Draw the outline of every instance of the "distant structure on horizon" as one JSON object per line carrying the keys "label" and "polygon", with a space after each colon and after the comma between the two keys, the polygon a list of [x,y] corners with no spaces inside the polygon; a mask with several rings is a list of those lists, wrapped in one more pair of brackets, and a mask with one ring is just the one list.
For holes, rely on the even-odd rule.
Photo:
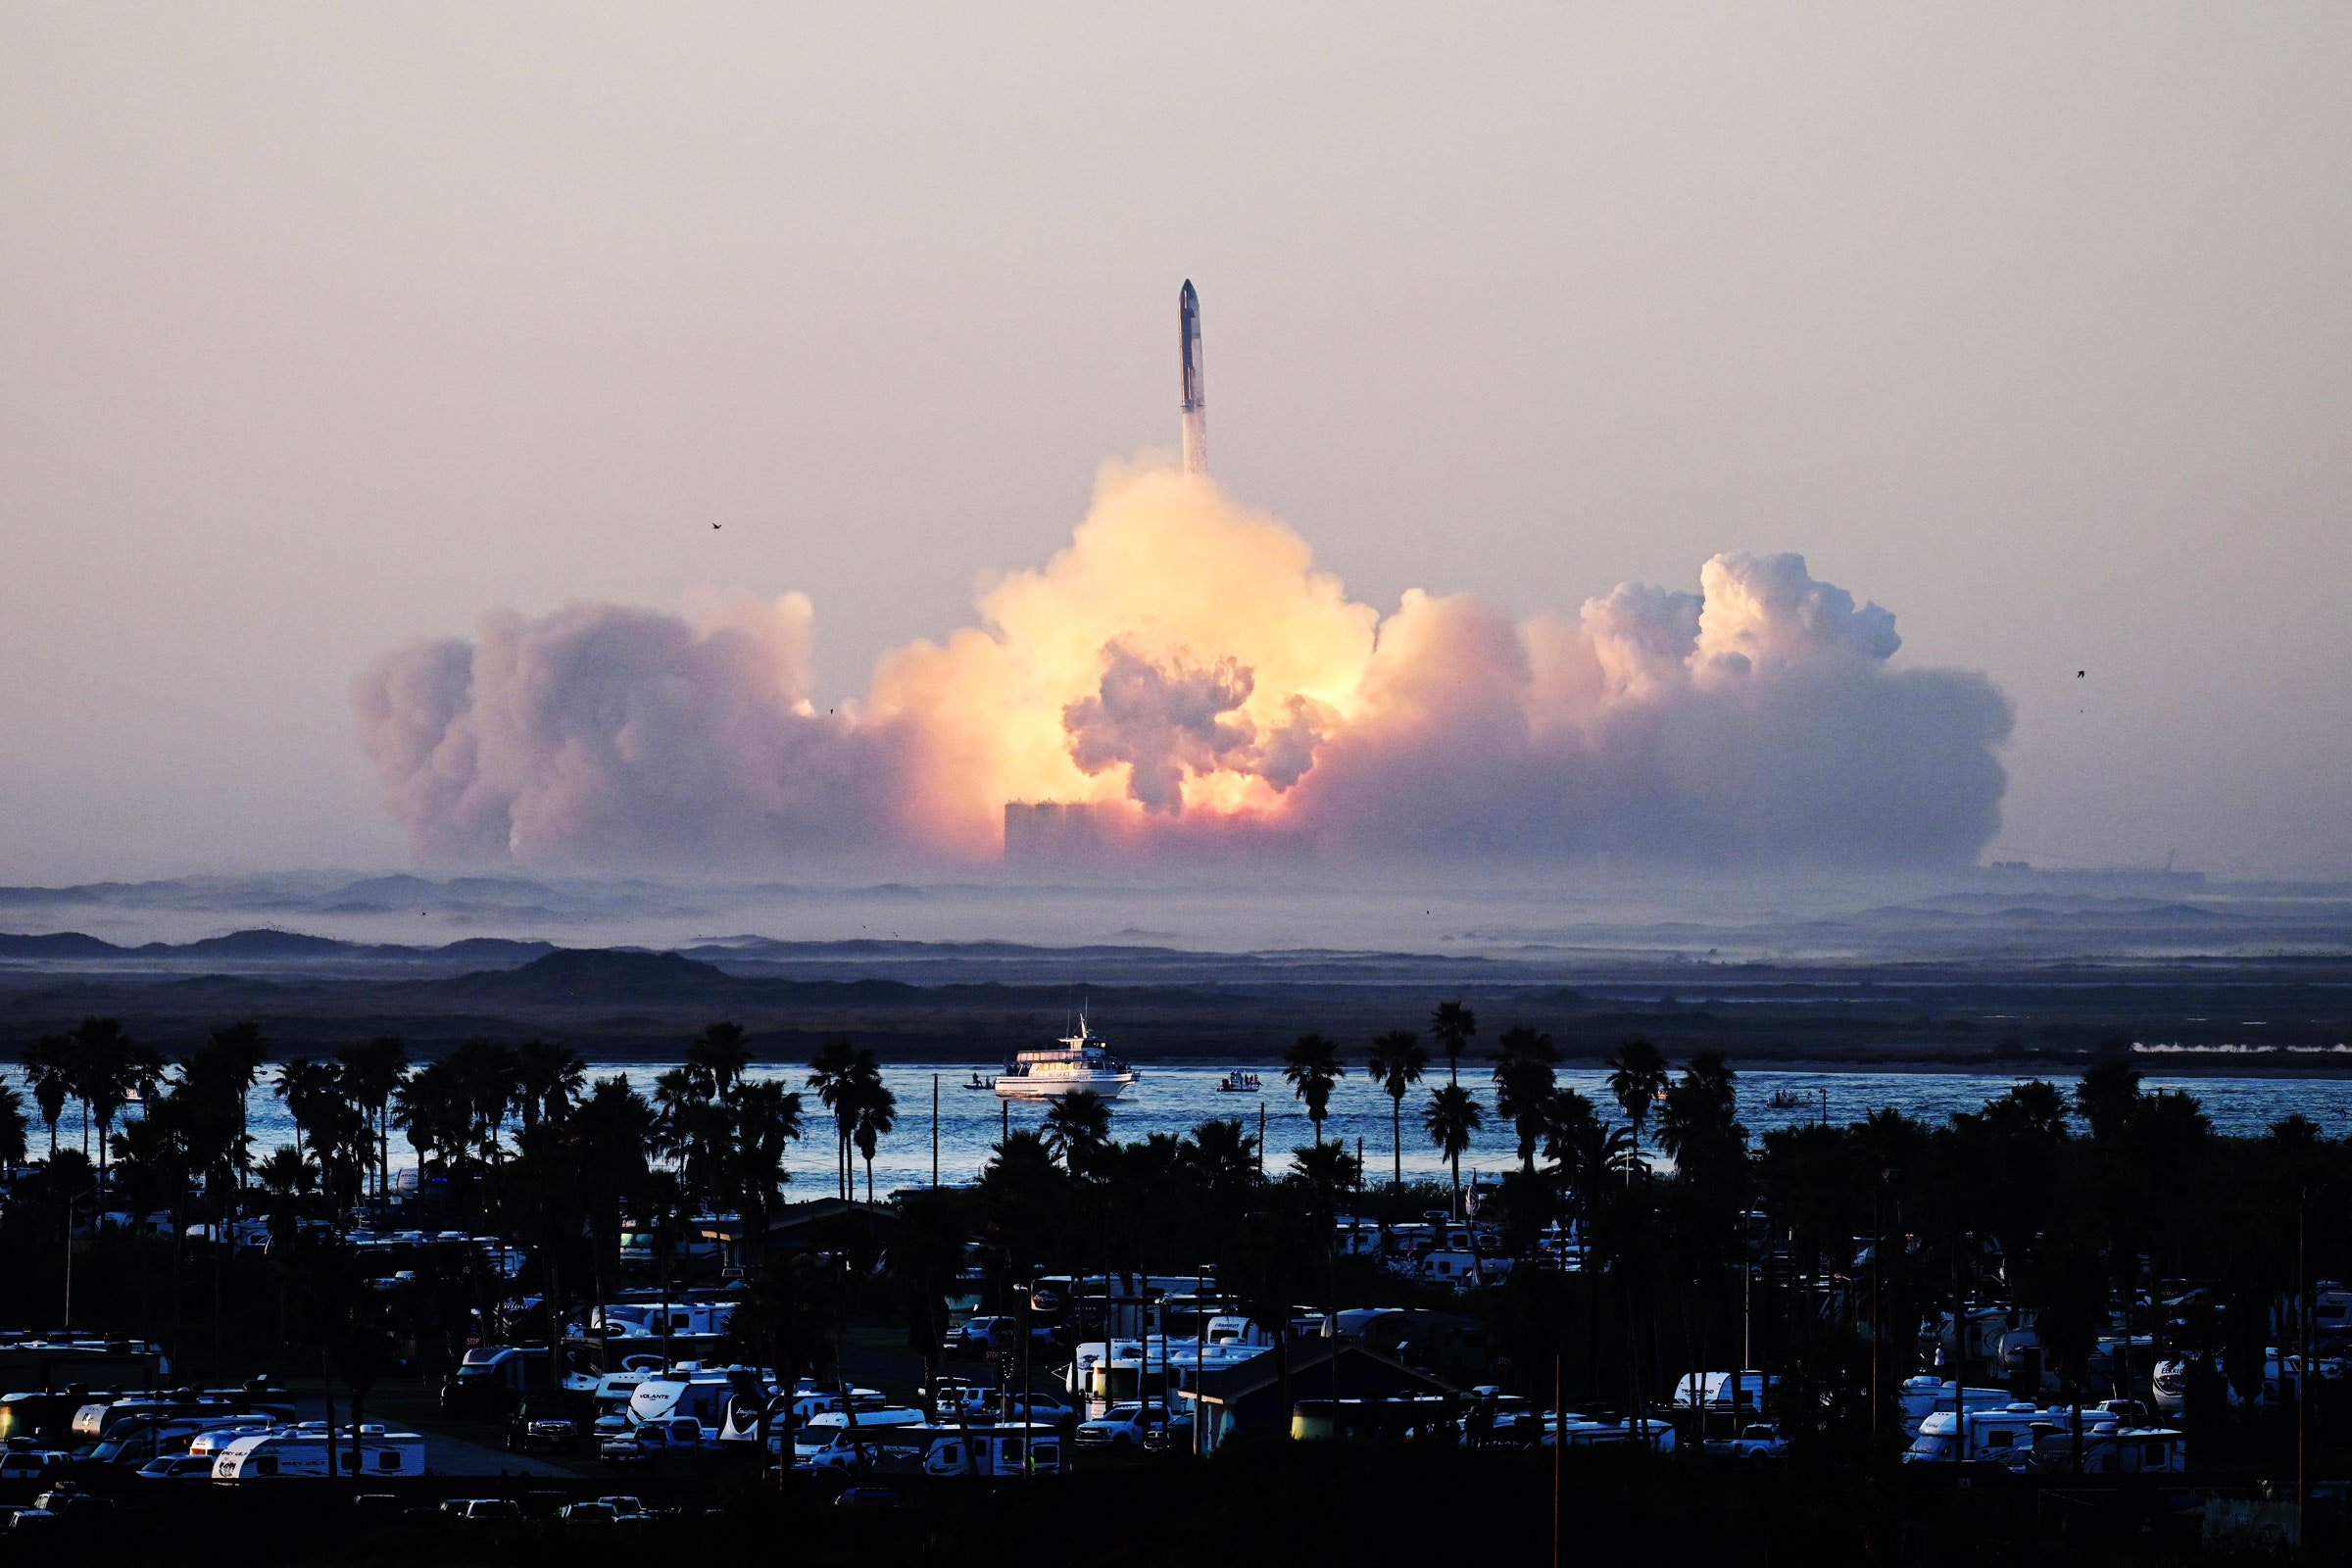
{"label": "distant structure on horizon", "polygon": [[1190,279],[1184,281],[1180,294],[1180,352],[1182,375],[1182,470],[1189,475],[1206,475],[1205,399],[1201,350],[1201,332],[1198,296]]}

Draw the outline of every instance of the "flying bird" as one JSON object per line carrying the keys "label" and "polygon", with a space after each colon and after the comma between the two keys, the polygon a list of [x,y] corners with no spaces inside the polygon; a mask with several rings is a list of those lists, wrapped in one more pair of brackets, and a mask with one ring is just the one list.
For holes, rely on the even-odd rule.
{"label": "flying bird", "polygon": [[711,525],[714,531],[718,531],[723,526],[719,523],[714,521]]}
{"label": "flying bird", "polygon": [[2086,671],[2079,669],[2078,672],[2078,679],[2085,678]]}

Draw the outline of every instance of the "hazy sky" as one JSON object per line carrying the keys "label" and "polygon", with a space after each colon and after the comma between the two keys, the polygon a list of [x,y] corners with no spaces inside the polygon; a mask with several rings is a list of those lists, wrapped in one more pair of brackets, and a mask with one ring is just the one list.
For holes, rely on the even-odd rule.
{"label": "hazy sky", "polygon": [[1082,514],[1100,461],[1176,442],[1175,290],[1190,275],[1202,292],[1213,465],[1230,491],[1286,516],[1359,598],[1389,609],[1406,587],[1472,590],[1521,612],[1575,607],[1628,577],[1687,588],[1716,550],[1801,550],[1814,572],[1894,612],[1908,662],[1983,669],[2018,706],[2001,856],[2247,871],[2352,870],[2352,12],[2340,6],[1616,6],[639,7],[0,7],[0,881],[405,859],[354,733],[347,685],[384,648],[584,597],[675,608],[698,583],[810,595],[822,690],[857,693],[881,650],[965,622],[979,581],[1048,557]]}

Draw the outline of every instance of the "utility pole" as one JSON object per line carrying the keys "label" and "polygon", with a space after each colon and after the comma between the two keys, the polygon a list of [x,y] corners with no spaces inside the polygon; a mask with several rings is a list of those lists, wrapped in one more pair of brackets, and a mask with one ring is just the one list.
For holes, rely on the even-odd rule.
{"label": "utility pole", "polygon": [[941,1075],[935,1072],[932,1077],[931,1137],[932,1168],[932,1188],[937,1189],[940,1184],[940,1095]]}
{"label": "utility pole", "polygon": [[2299,1548],[2309,1540],[2306,1531],[2309,1491],[2308,1451],[2310,1423],[2309,1395],[2312,1373],[2311,1316],[2313,1303],[2307,1257],[2306,1227],[2309,1187],[2307,1183],[2298,1189],[2297,1231],[2297,1333],[2298,1364],[2295,1381],[2296,1396],[2296,1543]]}

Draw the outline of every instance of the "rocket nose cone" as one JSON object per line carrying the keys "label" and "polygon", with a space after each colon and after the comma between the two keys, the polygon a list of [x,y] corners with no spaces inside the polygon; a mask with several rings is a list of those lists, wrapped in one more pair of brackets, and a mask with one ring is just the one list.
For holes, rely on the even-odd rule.
{"label": "rocket nose cone", "polygon": [[1193,283],[1188,278],[1183,284],[1180,293],[1180,302],[1189,307],[1196,302],[1196,295]]}

